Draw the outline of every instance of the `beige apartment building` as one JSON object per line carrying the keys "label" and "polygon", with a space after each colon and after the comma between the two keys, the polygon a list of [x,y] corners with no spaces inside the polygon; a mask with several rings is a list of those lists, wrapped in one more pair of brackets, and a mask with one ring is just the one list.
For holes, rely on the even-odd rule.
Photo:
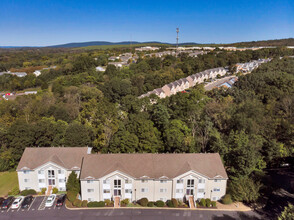
{"label": "beige apartment building", "polygon": [[113,200],[117,199],[121,200],[126,198],[131,201],[135,201],[145,197],[150,201],[155,201],[160,200],[165,201],[172,198],[175,198],[180,200],[208,198],[212,200],[218,200],[226,194],[226,187],[228,177],[220,157],[218,153],[196,154],[192,153],[182,154],[155,154],[141,153],[119,154],[90,154],[88,147],[52,147],[50,148],[26,148],[18,165],[17,170],[20,190],[31,189],[39,191],[43,188],[47,188],[47,193],[50,194],[53,187],[57,187],[60,191],[66,191],[66,182],[70,173],[73,171],[77,173],[81,183],[81,194],[82,200],[95,201],[102,201],[108,199]]}

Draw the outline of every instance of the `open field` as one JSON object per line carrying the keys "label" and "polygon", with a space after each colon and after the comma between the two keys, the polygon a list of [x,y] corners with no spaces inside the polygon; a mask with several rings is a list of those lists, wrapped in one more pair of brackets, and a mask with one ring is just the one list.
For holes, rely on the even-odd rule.
{"label": "open field", "polygon": [[18,183],[17,172],[13,171],[14,172],[0,172],[0,196],[6,196],[9,191],[18,186]]}

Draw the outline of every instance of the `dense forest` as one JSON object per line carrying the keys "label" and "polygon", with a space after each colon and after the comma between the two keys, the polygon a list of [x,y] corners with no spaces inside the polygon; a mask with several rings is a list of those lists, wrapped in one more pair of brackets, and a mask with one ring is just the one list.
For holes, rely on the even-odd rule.
{"label": "dense forest", "polygon": [[[0,101],[0,171],[15,169],[25,147],[76,146],[92,146],[94,151],[103,153],[150,152],[169,153],[186,152],[216,152],[220,153],[230,178],[229,190],[234,200],[250,202],[258,199],[263,189],[261,181],[264,168],[275,166],[282,158],[293,156],[294,132],[294,59],[286,57],[294,54],[293,50],[281,48],[236,52],[216,51],[194,58],[183,55],[177,57],[167,56],[163,59],[157,58],[142,58],[128,67],[117,69],[112,65],[108,65],[105,72],[96,72],[95,66],[107,64],[107,56],[124,52],[126,49],[88,51],[66,50],[25,50],[0,53],[0,70],[31,68],[56,65],[57,69],[45,70],[38,78],[31,74],[23,78],[7,75],[0,76],[0,91],[17,91],[28,88],[38,89],[38,94],[18,97],[15,101]],[[267,57],[275,58],[269,63],[263,65],[249,74],[240,77],[231,90],[219,89],[205,92],[202,85],[198,85],[187,93],[180,93],[165,99],[152,98],[155,104],[150,104],[150,98],[138,99],[139,95],[182,77],[210,68],[224,66],[232,66],[236,63]]]}

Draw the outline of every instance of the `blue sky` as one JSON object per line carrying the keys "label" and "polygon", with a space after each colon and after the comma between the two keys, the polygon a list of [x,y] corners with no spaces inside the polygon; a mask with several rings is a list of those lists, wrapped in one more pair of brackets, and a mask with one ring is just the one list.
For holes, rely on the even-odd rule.
{"label": "blue sky", "polygon": [[129,0],[125,1],[107,0],[100,1],[80,0],[0,0],[0,46],[40,46],[74,42],[97,41],[158,41],[174,43],[176,36],[176,27],[180,27],[179,42],[216,43],[225,43],[258,40],[274,39],[294,37],[294,0],[254,0],[235,0],[227,1],[217,0],[189,1],[159,0],[137,1]]}

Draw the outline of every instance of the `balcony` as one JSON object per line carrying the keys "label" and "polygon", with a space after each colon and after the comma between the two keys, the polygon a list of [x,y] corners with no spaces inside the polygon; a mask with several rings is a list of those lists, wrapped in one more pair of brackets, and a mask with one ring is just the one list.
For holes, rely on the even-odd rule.
{"label": "balcony", "polygon": [[103,184],[103,189],[110,189],[110,184]]}
{"label": "balcony", "polygon": [[176,185],[176,189],[183,189],[184,188],[184,184],[182,183],[177,183]]}
{"label": "balcony", "polygon": [[132,189],[132,184],[125,184],[125,189]]}

